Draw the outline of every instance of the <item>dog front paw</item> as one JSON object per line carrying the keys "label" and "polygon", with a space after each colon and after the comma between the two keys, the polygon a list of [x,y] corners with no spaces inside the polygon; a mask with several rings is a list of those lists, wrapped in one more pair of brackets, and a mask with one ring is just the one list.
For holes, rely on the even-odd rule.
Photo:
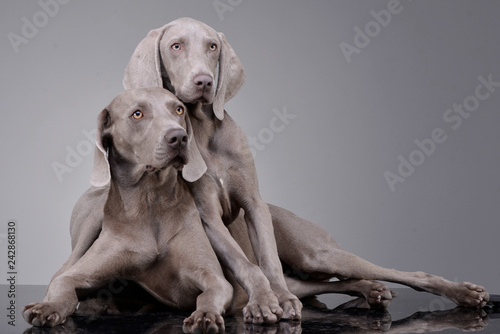
{"label": "dog front paw", "polygon": [[243,310],[243,318],[246,323],[263,324],[271,324],[276,323],[282,318],[283,314],[283,310],[280,306],[277,298],[274,293],[270,293],[261,295],[257,298],[251,298],[248,303]]}
{"label": "dog front paw", "polygon": [[282,319],[291,320],[301,320],[301,314],[303,306],[299,299],[294,295],[289,293],[282,298],[279,298],[280,306],[282,307],[283,311]]}
{"label": "dog front paw", "polygon": [[186,333],[223,333],[225,330],[224,321],[221,315],[214,312],[208,312],[197,310],[192,313],[190,317],[186,318],[183,323],[183,331]]}
{"label": "dog front paw", "polygon": [[34,326],[41,327],[53,327],[65,322],[67,316],[63,315],[61,311],[57,310],[56,306],[52,303],[33,303],[28,305],[23,308],[23,318],[30,324]]}

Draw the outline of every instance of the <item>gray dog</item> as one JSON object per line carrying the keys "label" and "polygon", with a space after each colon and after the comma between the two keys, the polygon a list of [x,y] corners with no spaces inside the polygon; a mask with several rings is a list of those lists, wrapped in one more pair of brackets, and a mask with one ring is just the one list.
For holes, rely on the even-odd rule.
{"label": "gray dog", "polygon": [[[188,108],[198,148],[208,168],[201,178],[192,179],[190,185],[211,243],[222,262],[230,263],[235,255],[234,249],[221,246],[230,243],[231,236],[224,233],[221,224],[215,224],[219,216],[232,232],[234,237],[249,258],[255,253],[257,262],[271,282],[272,289],[280,293],[281,279],[268,266],[272,264],[279,268],[275,255],[262,252],[274,252],[275,245],[267,226],[267,210],[258,204],[249,205],[245,202],[260,199],[253,159],[248,147],[244,133],[223,109],[224,103],[239,90],[244,80],[243,67],[224,36],[201,22],[187,18],[181,18],[150,32],[137,47],[125,71],[124,84],[126,88],[156,86],[164,87],[172,91],[185,102],[199,104],[194,108]],[[269,205],[279,259],[293,270],[306,273],[311,280],[307,282],[293,281],[287,278],[287,287],[296,295],[301,297],[315,293],[335,292],[346,293],[363,297],[355,303],[365,307],[379,307],[388,305],[392,297],[388,288],[374,280],[382,280],[403,284],[420,291],[425,291],[449,298],[460,306],[483,307],[490,297],[483,287],[468,282],[456,283],[437,276],[421,272],[403,272],[377,266],[341,249],[331,236],[318,225],[300,218],[280,207]],[[300,310],[297,304],[279,301],[284,307],[284,318],[300,317]],[[246,226],[253,250],[246,248],[242,232],[237,234],[233,230],[241,230]],[[342,279],[334,282],[317,282],[333,277]],[[243,215],[238,216],[240,206],[244,209],[245,224],[242,220]],[[244,261],[240,259],[234,266],[244,266]],[[218,73],[217,88],[213,85]],[[230,266],[234,274],[239,269]],[[219,73],[216,72],[218,55]],[[251,219],[260,214],[259,219]]]}
{"label": "gray dog", "polygon": [[[233,288],[225,278],[218,260],[205,234],[193,199],[185,182],[178,172],[192,157],[189,147],[191,141],[192,131],[184,106],[173,94],[161,88],[124,91],[120,94],[99,114],[97,144],[93,181],[109,184],[107,199],[104,206],[104,217],[99,237],[81,258],[66,271],[51,281],[44,302],[27,305],[22,312],[26,321],[36,326],[54,326],[64,322],[67,316],[74,312],[78,302],[77,292],[99,288],[109,281],[120,277],[136,281],[165,305],[178,309],[195,310],[184,322],[184,330],[188,332],[218,332],[224,330],[223,316],[231,304]],[[186,250],[185,245],[197,245]]]}

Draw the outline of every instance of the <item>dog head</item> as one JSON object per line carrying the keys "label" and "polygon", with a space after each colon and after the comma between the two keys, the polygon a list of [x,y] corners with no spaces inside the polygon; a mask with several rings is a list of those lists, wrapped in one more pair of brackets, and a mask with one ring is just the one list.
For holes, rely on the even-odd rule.
{"label": "dog head", "polygon": [[216,117],[222,120],[224,116],[224,104],[236,94],[244,82],[244,70],[240,61],[222,33],[217,33],[214,29],[199,21],[189,18],[181,18],[167,24],[160,28],[151,30],[136,48],[125,71],[123,82],[125,89],[149,87],[163,87],[168,89],[186,103],[200,102],[213,105],[213,109]]}
{"label": "dog head", "polygon": [[182,169],[183,177],[189,181],[198,179],[206,170],[206,166],[197,148],[192,139],[193,135],[189,117],[186,117],[186,106],[170,92],[162,88],[145,88],[125,91],[116,96],[108,106],[99,113],[98,121],[94,167],[91,178],[91,184],[95,186],[103,186],[109,183],[112,175],[132,184],[134,177],[140,178],[145,173],[151,173],[160,171],[170,167]]}

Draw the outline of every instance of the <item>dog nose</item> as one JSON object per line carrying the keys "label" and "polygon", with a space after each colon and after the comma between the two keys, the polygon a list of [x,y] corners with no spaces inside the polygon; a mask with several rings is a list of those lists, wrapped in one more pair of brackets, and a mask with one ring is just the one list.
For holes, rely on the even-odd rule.
{"label": "dog nose", "polygon": [[203,75],[198,75],[194,78],[194,82],[197,87],[203,89],[212,87],[213,81],[212,77],[208,75],[202,74]]}
{"label": "dog nose", "polygon": [[169,147],[174,148],[182,148],[186,147],[188,141],[188,137],[186,132],[182,129],[171,129],[165,134],[165,138]]}

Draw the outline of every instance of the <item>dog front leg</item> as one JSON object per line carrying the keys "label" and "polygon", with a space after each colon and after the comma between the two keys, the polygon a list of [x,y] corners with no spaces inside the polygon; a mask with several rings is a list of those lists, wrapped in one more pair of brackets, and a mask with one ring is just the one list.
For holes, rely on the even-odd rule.
{"label": "dog front leg", "polygon": [[249,299],[248,303],[243,310],[244,322],[263,323],[275,323],[281,319],[283,311],[279,305],[279,302],[274,293],[267,278],[258,266],[250,262],[241,248],[233,238],[220,218],[216,215],[212,215],[203,217],[205,231],[215,252],[221,261],[233,274],[235,278],[248,295]]}
{"label": "dog front leg", "polygon": [[205,279],[201,287],[203,291],[197,298],[196,303],[196,310],[187,318],[183,321],[183,331],[186,333],[223,333],[225,329],[223,316],[230,305],[233,294],[233,289],[230,283],[224,277],[221,271],[220,276],[205,271],[203,275]]}
{"label": "dog front leg", "polygon": [[301,319],[302,304],[296,296],[290,292],[285,281],[281,264],[278,254],[271,216],[268,206],[261,200],[257,199],[249,202],[245,208],[245,219],[247,226],[251,243],[260,268],[269,280],[272,289],[278,296],[279,303],[283,310],[283,319]]}
{"label": "dog front leg", "polygon": [[78,303],[77,290],[81,290],[97,288],[101,286],[108,280],[116,276],[123,268],[120,264],[125,261],[122,251],[110,245],[104,237],[98,239],[85,255],[70,268],[53,279],[49,285],[46,296],[42,302],[32,303],[24,307],[23,312],[23,316],[26,321],[31,324],[38,327],[53,327],[65,322],[66,318],[74,312]]}

